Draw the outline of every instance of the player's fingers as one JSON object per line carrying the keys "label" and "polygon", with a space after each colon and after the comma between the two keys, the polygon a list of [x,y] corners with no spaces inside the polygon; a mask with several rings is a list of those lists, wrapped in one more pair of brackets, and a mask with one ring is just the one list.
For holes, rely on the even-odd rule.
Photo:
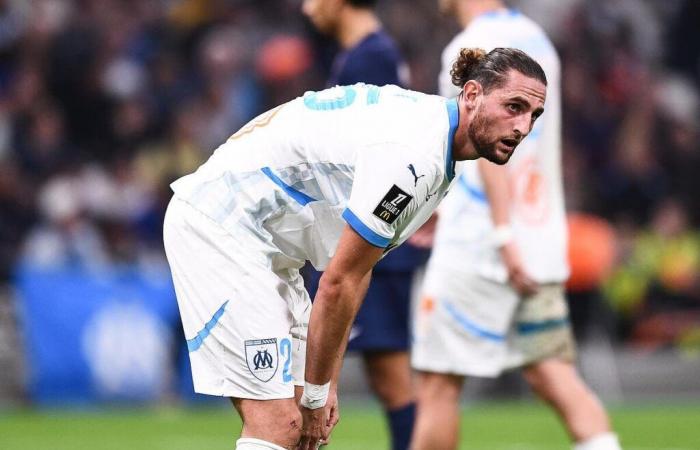
{"label": "player's fingers", "polygon": [[301,436],[301,437],[295,449],[296,450],[306,450],[307,446],[307,439],[305,436]]}
{"label": "player's fingers", "polygon": [[319,439],[309,436],[303,436],[297,448],[299,450],[317,450],[320,445]]}
{"label": "player's fingers", "polygon": [[338,423],[340,419],[340,415],[338,411],[334,410],[329,418],[328,425],[328,426],[332,428]]}
{"label": "player's fingers", "polygon": [[297,447],[298,450],[316,450],[320,444],[319,443],[321,436],[321,432],[316,432],[312,429],[302,429],[302,432],[299,443]]}

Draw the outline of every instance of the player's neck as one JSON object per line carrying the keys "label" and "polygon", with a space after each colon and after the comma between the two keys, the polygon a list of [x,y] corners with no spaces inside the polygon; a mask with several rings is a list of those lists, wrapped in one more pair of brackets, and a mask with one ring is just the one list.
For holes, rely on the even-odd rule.
{"label": "player's neck", "polygon": [[453,138],[452,147],[452,160],[457,161],[470,160],[477,159],[479,156],[474,145],[469,137],[468,132],[470,121],[470,117],[464,103],[461,95],[457,98],[459,115],[459,121],[457,129]]}
{"label": "player's neck", "polygon": [[336,38],[339,44],[344,48],[350,48],[354,46],[369,35],[381,29],[381,23],[375,14],[372,9],[345,7],[341,13],[342,15],[336,34]]}
{"label": "player's neck", "polygon": [[463,1],[457,2],[456,11],[457,20],[462,27],[466,27],[477,17],[488,12],[499,11],[503,11],[508,10],[501,0],[478,0],[476,1]]}

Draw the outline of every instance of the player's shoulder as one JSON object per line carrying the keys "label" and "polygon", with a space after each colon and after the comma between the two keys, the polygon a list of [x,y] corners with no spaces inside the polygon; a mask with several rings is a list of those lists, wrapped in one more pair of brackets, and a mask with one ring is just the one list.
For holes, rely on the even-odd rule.
{"label": "player's shoulder", "polygon": [[390,118],[381,127],[395,127],[398,133],[406,136],[406,142],[416,142],[417,151],[424,151],[424,138],[430,136],[431,131],[446,125],[448,121],[447,114],[446,99],[440,96],[428,94],[399,87],[395,85],[388,85],[378,88],[378,105],[385,109]]}
{"label": "player's shoulder", "polygon": [[424,116],[435,115],[445,110],[445,98],[437,95],[429,94],[404,88],[394,85],[388,85],[379,88],[382,96],[391,106],[390,107],[399,115],[404,114],[417,115],[421,116],[421,121]]}

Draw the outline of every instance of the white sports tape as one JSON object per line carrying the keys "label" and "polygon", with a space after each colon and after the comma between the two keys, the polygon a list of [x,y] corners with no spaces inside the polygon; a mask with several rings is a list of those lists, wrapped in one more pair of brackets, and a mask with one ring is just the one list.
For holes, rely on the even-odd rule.
{"label": "white sports tape", "polygon": [[330,386],[330,381],[322,385],[316,385],[306,381],[304,387],[303,393],[300,402],[301,405],[308,409],[316,409],[324,407],[328,398]]}

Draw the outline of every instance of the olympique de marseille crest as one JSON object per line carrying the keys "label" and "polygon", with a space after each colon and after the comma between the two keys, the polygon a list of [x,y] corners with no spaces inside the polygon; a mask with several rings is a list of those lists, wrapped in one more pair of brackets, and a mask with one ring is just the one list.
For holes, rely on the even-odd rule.
{"label": "olympique de marseille crest", "polygon": [[276,372],[278,364],[278,349],[276,337],[269,339],[245,340],[245,347],[246,362],[251,374],[261,381],[266,382],[272,379]]}

